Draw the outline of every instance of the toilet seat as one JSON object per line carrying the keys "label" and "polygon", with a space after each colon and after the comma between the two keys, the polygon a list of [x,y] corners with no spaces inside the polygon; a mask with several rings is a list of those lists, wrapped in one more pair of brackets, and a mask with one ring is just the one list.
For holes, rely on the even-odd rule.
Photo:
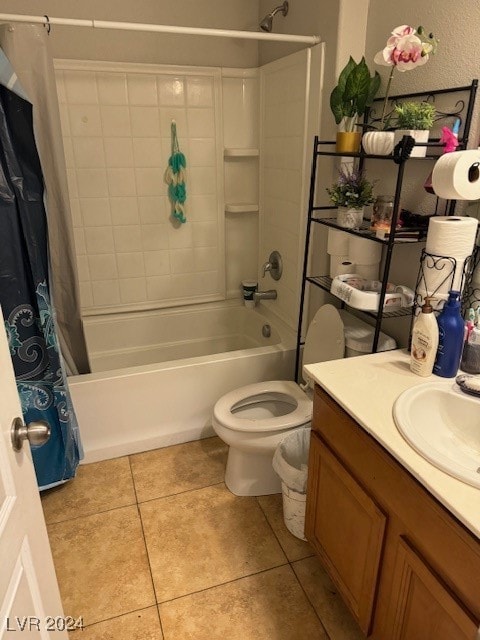
{"label": "toilet seat", "polygon": [[[235,431],[252,432],[266,432],[292,428],[308,423],[312,416],[312,401],[294,381],[266,381],[245,386],[231,391],[218,400],[214,408],[213,417],[220,424]],[[234,411],[242,407],[268,400],[269,398],[274,399],[292,404],[293,410],[283,415],[261,419],[237,417]]]}

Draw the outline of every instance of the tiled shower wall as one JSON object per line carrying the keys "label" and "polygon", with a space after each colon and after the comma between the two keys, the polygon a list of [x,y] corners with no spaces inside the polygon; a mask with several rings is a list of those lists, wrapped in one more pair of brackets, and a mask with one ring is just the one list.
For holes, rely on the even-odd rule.
{"label": "tiled shower wall", "polygon": [[[221,118],[219,103],[220,73],[218,69],[177,68],[164,66],[56,61],[57,81],[74,228],[82,307],[87,314],[108,310],[130,310],[222,299],[225,295],[223,169]],[[171,152],[170,129],[172,118],[176,121],[181,149],[187,157],[187,224],[179,225],[171,220],[164,173]]]}

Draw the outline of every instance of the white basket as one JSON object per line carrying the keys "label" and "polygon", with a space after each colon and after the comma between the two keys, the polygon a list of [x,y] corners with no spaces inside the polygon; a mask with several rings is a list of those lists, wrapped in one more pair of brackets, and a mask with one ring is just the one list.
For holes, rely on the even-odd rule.
{"label": "white basket", "polygon": [[302,540],[307,540],[304,534],[305,522],[306,498],[306,493],[299,493],[289,488],[286,484],[282,482],[282,489],[283,507],[284,521],[287,528],[293,535]]}

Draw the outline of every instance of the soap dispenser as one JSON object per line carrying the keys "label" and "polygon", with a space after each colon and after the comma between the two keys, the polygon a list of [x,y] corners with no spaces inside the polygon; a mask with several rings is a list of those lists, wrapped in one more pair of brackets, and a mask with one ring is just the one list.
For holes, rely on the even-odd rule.
{"label": "soap dispenser", "polygon": [[437,322],[431,302],[436,299],[426,295],[421,311],[414,324],[412,334],[410,368],[413,373],[425,377],[431,375],[435,360],[439,339],[439,331]]}
{"label": "soap dispenser", "polygon": [[451,378],[456,376],[460,363],[462,353],[464,338],[464,322],[461,315],[460,300],[460,292],[451,290],[447,301],[437,319],[439,331],[439,345],[433,371],[436,375],[447,378]]}

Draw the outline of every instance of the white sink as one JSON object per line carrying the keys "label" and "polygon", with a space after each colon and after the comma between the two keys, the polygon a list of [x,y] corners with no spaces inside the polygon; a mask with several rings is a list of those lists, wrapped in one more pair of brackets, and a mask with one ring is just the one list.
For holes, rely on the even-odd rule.
{"label": "white sink", "polygon": [[396,425],[402,435],[413,448],[436,467],[466,483],[480,488],[480,399],[466,395],[457,388],[452,379],[447,381],[431,382],[408,389],[399,396],[393,407],[393,414]]}

